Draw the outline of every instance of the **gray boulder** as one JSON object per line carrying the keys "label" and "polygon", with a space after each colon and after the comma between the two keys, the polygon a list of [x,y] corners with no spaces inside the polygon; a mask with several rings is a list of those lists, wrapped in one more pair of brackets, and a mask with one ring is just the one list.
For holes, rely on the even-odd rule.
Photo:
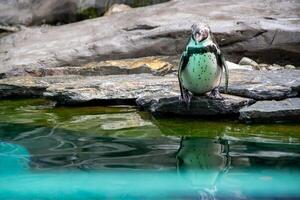
{"label": "gray boulder", "polygon": [[[282,60],[299,66],[300,21],[298,17],[298,12],[300,3],[291,1],[284,1],[276,0],[271,3],[257,0],[250,2],[236,0],[225,2],[215,0],[208,2],[194,0],[172,1],[147,7],[139,8],[123,13],[56,27],[47,26],[24,29],[17,33],[0,38],[0,60],[1,66],[0,73],[27,67],[43,68],[48,67],[59,67],[69,65],[79,65],[92,61],[96,61],[158,55],[176,55],[181,53],[190,34],[191,24],[203,21],[209,24],[227,58],[240,59],[242,55],[252,57],[259,61],[265,61],[269,63],[275,63]],[[206,12],[210,10],[215,12]]]}
{"label": "gray boulder", "polygon": [[280,101],[259,101],[252,105],[248,107],[246,107],[240,110],[240,118],[242,121],[249,122],[279,122],[294,121],[299,122],[300,120],[300,98],[291,98]]}
{"label": "gray boulder", "polygon": [[97,11],[96,15],[100,16],[114,4],[119,3],[124,3],[136,7],[149,5],[168,1],[166,0],[142,1],[122,0],[21,0],[0,0],[0,25],[27,25],[25,26],[33,25],[61,23],[67,23],[76,21],[81,14],[84,14],[81,12],[88,12],[87,9],[91,9]]}
{"label": "gray boulder", "polygon": [[76,0],[21,0],[23,1],[15,0],[0,0],[0,24],[9,25],[33,25],[46,23],[67,22],[73,21],[76,19],[76,15],[77,9]]}

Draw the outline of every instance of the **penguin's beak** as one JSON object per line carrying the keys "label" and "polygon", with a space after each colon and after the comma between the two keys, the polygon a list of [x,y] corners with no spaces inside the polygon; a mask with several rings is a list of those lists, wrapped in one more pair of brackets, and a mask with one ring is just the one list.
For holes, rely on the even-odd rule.
{"label": "penguin's beak", "polygon": [[196,38],[194,39],[198,42],[201,42],[203,39],[203,37],[201,33],[197,32],[194,37]]}
{"label": "penguin's beak", "polygon": [[208,37],[208,32],[205,28],[205,30],[201,30],[200,32],[196,32],[194,36],[195,40],[198,42],[200,42],[204,40]]}

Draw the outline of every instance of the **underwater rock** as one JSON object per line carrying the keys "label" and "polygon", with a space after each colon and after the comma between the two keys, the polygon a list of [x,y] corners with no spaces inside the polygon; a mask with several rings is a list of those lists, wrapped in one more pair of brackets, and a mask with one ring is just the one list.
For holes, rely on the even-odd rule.
{"label": "underwater rock", "polygon": [[254,100],[235,96],[229,95],[223,95],[224,100],[212,99],[206,96],[198,96],[193,97],[189,105],[179,100],[179,96],[159,96],[153,95],[155,96],[145,96],[137,99],[137,105],[142,107],[145,110],[150,112],[155,115],[174,115],[197,116],[201,117],[202,116],[213,116],[234,115],[238,115],[239,109],[244,106],[249,105],[255,102]]}
{"label": "underwater rock", "polygon": [[273,100],[271,101],[259,101],[252,105],[248,107],[242,108],[240,111],[240,120],[247,122],[279,122],[294,121],[299,122],[300,120],[300,98],[289,98],[284,100],[278,101]]}
{"label": "underwater rock", "polygon": [[[295,17],[299,14],[295,8],[300,6],[290,1],[278,1],[272,2],[272,7],[268,8],[263,1],[256,0],[249,3],[244,1],[222,2],[215,0],[208,3],[195,0],[189,0],[189,4],[185,1],[172,1],[147,7],[138,8],[131,11],[105,17],[59,26],[46,26],[26,28],[18,32],[0,38],[0,62],[1,66],[0,73],[22,70],[28,67],[43,68],[70,66],[79,66],[88,62],[148,56],[165,55],[177,55],[181,53],[190,34],[191,24],[205,20],[210,26],[219,44],[227,59],[237,62],[243,56],[250,57],[260,62],[273,63],[278,61],[287,62],[286,64],[299,64],[300,48],[299,49],[300,38],[299,19]],[[234,16],[227,9],[234,9]],[[207,12],[207,10],[214,10],[214,12]]]}

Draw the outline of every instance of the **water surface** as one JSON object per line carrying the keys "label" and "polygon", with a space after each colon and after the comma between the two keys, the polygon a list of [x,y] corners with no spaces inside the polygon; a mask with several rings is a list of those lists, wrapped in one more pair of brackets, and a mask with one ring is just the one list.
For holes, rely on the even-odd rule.
{"label": "water surface", "polygon": [[[284,198],[293,199],[300,197],[300,188],[298,182],[300,175],[300,128],[298,124],[247,125],[228,120],[211,121],[200,119],[167,118],[155,119],[150,114],[138,111],[135,107],[122,106],[110,107],[97,107],[69,108],[61,107],[55,108],[53,102],[40,99],[0,101],[0,177],[0,199],[49,199],[54,196],[58,199],[80,199],[84,197],[90,199],[141,199],[163,199],[255,199],[259,198],[276,199]],[[148,191],[156,191],[155,194]]]}

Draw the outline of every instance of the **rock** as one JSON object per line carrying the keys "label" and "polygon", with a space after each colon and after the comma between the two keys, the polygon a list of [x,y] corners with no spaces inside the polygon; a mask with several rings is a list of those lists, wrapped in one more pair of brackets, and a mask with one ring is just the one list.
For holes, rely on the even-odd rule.
{"label": "rock", "polygon": [[105,12],[104,16],[107,16],[122,12],[127,11],[132,9],[131,7],[125,4],[115,4],[111,6],[108,10],[108,11]]}
{"label": "rock", "polygon": [[[300,94],[300,70],[295,70],[265,71],[259,71],[255,70],[253,71],[237,70],[233,70],[235,71],[230,71],[229,76],[230,74],[228,93],[234,95],[245,97],[257,100],[279,100],[284,99],[290,97],[294,97]],[[220,90],[223,91],[223,86]]]}
{"label": "rock", "polygon": [[249,65],[244,65],[236,64],[232,62],[228,61],[226,61],[226,63],[228,67],[229,70],[247,70],[252,71],[253,69],[253,67]]}
{"label": "rock", "polygon": [[260,70],[258,63],[251,59],[246,57],[243,57],[239,62],[238,64],[241,65],[249,65],[253,67],[253,68],[258,70],[259,68]]}
{"label": "rock", "polygon": [[17,32],[21,29],[19,27],[13,26],[8,26],[0,25],[0,32],[4,31],[7,32]]}
{"label": "rock", "polygon": [[42,97],[43,93],[46,89],[48,85],[49,84],[45,84],[45,82],[41,81],[35,81],[30,77],[21,77],[23,78],[18,79],[20,78],[9,79],[5,80],[5,83],[0,83],[0,99],[13,98],[27,98]]}
{"label": "rock", "polygon": [[264,63],[260,63],[262,64],[259,64],[259,69],[262,70],[268,70],[269,65]]}
{"label": "rock", "polygon": [[76,0],[47,0],[49,1],[43,0],[21,0],[23,1],[15,0],[0,0],[0,24],[7,25],[34,25],[46,23],[67,22],[74,21],[76,16]]}
{"label": "rock", "polygon": [[251,122],[279,122],[294,121],[299,122],[300,120],[300,98],[291,98],[280,101],[259,101],[252,105],[248,107],[246,107],[240,110],[240,118],[242,121]]}
{"label": "rock", "polygon": [[112,0],[114,1],[104,0],[77,0],[77,6],[78,10],[84,10],[93,8],[97,10],[100,15],[104,14],[107,10],[107,9],[112,7],[114,5],[119,4],[128,5],[131,7],[138,7],[151,5],[169,1],[170,0],[154,0],[148,1],[142,0],[144,1],[128,0]]}
{"label": "rock", "polygon": [[285,67],[283,68],[288,69],[295,69],[297,68],[293,65],[285,65]]}
{"label": "rock", "polygon": [[[35,77],[29,76],[5,78],[0,80],[0,98],[41,97],[48,98],[57,101],[58,105],[94,105],[92,104],[109,105],[113,104],[120,105],[138,105],[156,115],[166,115],[171,114],[182,115],[205,116],[225,116],[229,115],[236,116],[241,108],[252,104],[257,100],[262,103],[256,103],[254,107],[250,106],[242,109],[240,112],[241,119],[245,121],[258,121],[265,116],[269,116],[271,119],[282,120],[282,113],[286,114],[286,119],[297,119],[298,115],[293,113],[294,109],[297,114],[299,110],[295,105],[299,106],[299,98],[296,97],[300,94],[300,70],[263,71],[235,70],[230,70],[230,82],[229,93],[238,96],[227,95],[223,94],[226,100],[214,100],[205,96],[193,98],[189,108],[178,100],[179,92],[177,76],[173,73],[165,76],[154,76],[150,74],[117,75],[97,76],[89,76],[69,75],[55,76]],[[249,109],[263,108],[270,109],[274,115],[265,114],[266,110],[263,112],[255,112]],[[280,101],[267,101],[263,99],[284,99],[291,96],[295,97],[288,100]],[[282,107],[284,111],[277,111]]]}
{"label": "rock", "polygon": [[157,56],[155,57],[145,57],[133,59],[114,60],[110,60],[99,62],[91,62],[79,67],[73,66],[58,67],[46,68],[35,68],[27,67],[23,70],[14,70],[7,73],[3,73],[1,77],[3,78],[8,77],[26,75],[37,77],[49,76],[66,75],[73,75],[92,76],[115,75],[130,74],[134,74],[149,73],[155,75],[164,75],[176,71],[178,63],[178,56]]}
{"label": "rock", "polygon": [[[111,1],[105,0],[21,0],[0,0],[0,24],[5,25],[27,25],[25,26],[34,25],[47,24],[66,23],[73,22],[77,20],[85,19],[91,17],[97,17],[103,15],[108,8],[114,4],[119,3],[124,3],[135,7],[149,5],[168,1],[166,0],[144,1],[124,0],[115,0]],[[128,7],[123,6],[124,4],[118,8],[114,8],[114,10],[120,10],[128,9]]]}
{"label": "rock", "polygon": [[179,96],[159,96],[155,95],[153,96],[144,96],[137,99],[137,105],[141,106],[145,110],[150,112],[155,115],[173,115],[198,116],[212,116],[233,115],[237,115],[240,108],[246,105],[249,105],[255,101],[250,99],[228,95],[222,95],[226,98],[224,100],[220,100],[212,99],[206,96],[197,97],[193,97],[191,101],[189,107],[183,102],[179,100]]}
{"label": "rock", "polygon": [[56,101],[62,105],[74,105],[83,104],[91,102],[95,102],[101,104],[135,104],[135,99],[145,95],[150,95],[155,94],[160,95],[171,94],[173,95],[178,94],[177,85],[177,80],[173,76],[167,77],[161,77],[144,74],[138,75],[116,75],[112,76],[90,77],[75,77],[67,83],[59,84],[52,84],[49,86],[44,94],[45,97]]}
{"label": "rock", "polygon": [[269,70],[282,70],[285,68],[277,64],[272,64],[274,65],[270,65],[266,68]]}
{"label": "rock", "polygon": [[[26,90],[43,88],[42,96],[54,99],[63,104],[78,104],[91,101],[100,101],[104,100],[108,102],[119,99],[121,103],[124,99],[125,105],[127,101],[133,102],[137,98],[144,96],[152,96],[156,94],[160,96],[168,95],[177,96],[179,92],[177,75],[174,72],[165,76],[154,76],[150,74],[117,75],[99,76],[94,76],[66,75],[56,76],[34,77],[16,77],[0,79],[0,98],[12,96],[18,93],[11,90],[15,88],[22,88]],[[297,97],[300,93],[300,70],[261,71],[253,70],[254,71],[244,70],[230,70],[229,89],[228,87],[229,94],[257,100],[278,100],[290,97]],[[23,96],[21,92],[19,96]],[[221,91],[224,90],[222,86]]]}
{"label": "rock", "polygon": [[[79,65],[90,62],[107,60],[159,55],[177,55],[181,53],[190,34],[191,23],[196,23],[205,19],[210,25],[221,48],[227,59],[231,57],[236,61],[243,55],[269,63],[281,60],[295,65],[300,62],[299,57],[300,29],[297,9],[300,4],[289,1],[275,0],[270,8],[266,7],[265,2],[257,0],[249,2],[235,0],[228,2],[222,2],[214,0],[209,3],[195,0],[187,1],[172,1],[147,7],[139,8],[124,13],[71,24],[53,27],[32,27],[4,37],[0,38],[0,60],[1,66],[0,73],[22,69],[27,67],[46,68]],[[265,16],[273,17],[277,20],[266,19]],[[234,8],[235,14],[227,11]],[[214,10],[214,12],[205,12],[208,10]],[[261,7],[266,8],[257,10]]]}

